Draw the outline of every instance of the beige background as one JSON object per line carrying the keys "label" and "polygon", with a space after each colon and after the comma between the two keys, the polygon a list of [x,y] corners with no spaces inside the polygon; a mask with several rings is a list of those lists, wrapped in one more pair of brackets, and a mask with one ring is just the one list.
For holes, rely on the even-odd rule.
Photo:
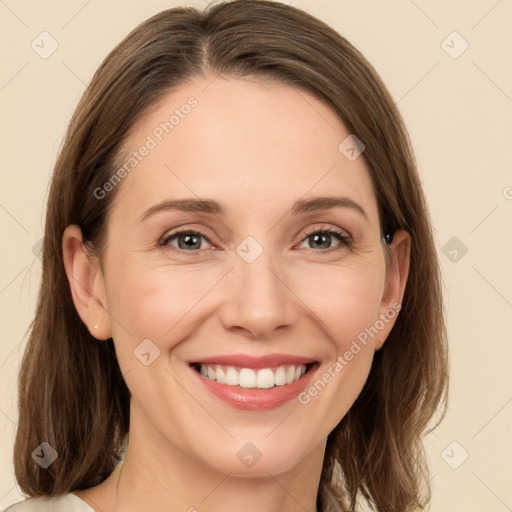
{"label": "beige background", "polygon": [[[512,435],[511,337],[512,321],[512,176],[511,171],[512,63],[512,4],[510,0],[454,1],[399,0],[389,1],[331,1],[295,0],[291,2],[326,21],[360,49],[383,77],[407,122],[435,223],[437,243],[444,270],[451,351],[452,376],[449,413],[441,427],[426,440],[433,478],[433,511],[496,512],[512,510]],[[135,25],[158,11],[177,5],[205,6],[205,1],[112,1],[84,0],[35,2],[0,0],[2,64],[0,69],[1,145],[0,225],[2,230],[2,256],[0,268],[0,296],[2,317],[0,419],[1,456],[0,465],[0,509],[21,499],[13,478],[11,456],[16,420],[16,378],[25,340],[24,335],[33,314],[41,267],[33,248],[41,238],[47,188],[51,171],[69,118],[88,81],[103,58]],[[43,30],[49,32],[59,45],[53,54],[44,60],[30,46]],[[452,236],[467,247],[467,253],[453,262]],[[455,30],[470,46],[455,59],[444,50],[457,53],[463,48],[463,40],[453,35],[441,43]],[[466,451],[470,456],[462,463]]]}

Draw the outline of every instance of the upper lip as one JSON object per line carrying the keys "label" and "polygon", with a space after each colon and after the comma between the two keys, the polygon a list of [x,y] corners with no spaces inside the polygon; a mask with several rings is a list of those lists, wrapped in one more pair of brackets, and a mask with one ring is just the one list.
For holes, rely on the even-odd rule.
{"label": "upper lip", "polygon": [[233,354],[207,357],[188,361],[189,365],[196,364],[215,364],[245,368],[259,369],[291,364],[305,365],[317,362],[314,359],[297,355],[276,353],[262,356],[256,356],[248,354]]}

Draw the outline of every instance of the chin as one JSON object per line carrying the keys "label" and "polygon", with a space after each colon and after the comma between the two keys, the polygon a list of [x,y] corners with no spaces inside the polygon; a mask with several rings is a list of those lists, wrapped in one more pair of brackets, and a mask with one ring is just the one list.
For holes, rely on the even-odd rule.
{"label": "chin", "polygon": [[305,455],[303,448],[298,451],[297,446],[304,447],[304,443],[300,443],[289,438],[287,442],[277,437],[272,441],[265,439],[260,434],[260,441],[250,441],[250,436],[244,436],[244,441],[232,440],[222,445],[219,441],[218,450],[213,451],[211,446],[200,454],[199,459],[217,471],[223,473],[229,473],[233,476],[244,477],[265,477],[286,473],[299,464]]}

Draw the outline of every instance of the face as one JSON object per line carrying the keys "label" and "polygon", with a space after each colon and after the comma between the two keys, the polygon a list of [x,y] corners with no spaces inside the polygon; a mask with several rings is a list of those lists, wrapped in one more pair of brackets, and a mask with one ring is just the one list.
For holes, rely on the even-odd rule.
{"label": "face", "polygon": [[392,274],[386,281],[385,258],[376,200],[363,158],[350,159],[338,147],[350,133],[329,106],[307,92],[284,85],[269,85],[254,81],[208,77],[168,94],[136,127],[125,146],[129,172],[123,178],[111,210],[102,270],[95,275],[94,291],[104,307],[81,317],[92,326],[101,314],[101,337],[113,337],[119,362],[131,395],[131,429],[160,450],[174,451],[223,472],[245,475],[279,474],[295,466],[324,445],[327,436],[352,405],[367,379],[375,350],[379,348],[393,325],[403,289]]}

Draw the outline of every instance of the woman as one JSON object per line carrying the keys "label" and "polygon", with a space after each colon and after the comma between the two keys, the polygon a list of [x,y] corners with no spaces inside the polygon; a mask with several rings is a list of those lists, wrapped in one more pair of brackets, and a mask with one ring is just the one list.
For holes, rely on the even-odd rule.
{"label": "woman", "polygon": [[48,203],[43,250],[43,273],[38,305],[19,378],[19,418],[14,457],[16,479],[28,499],[7,510],[123,511],[194,510],[355,510],[361,496],[379,511],[414,511],[429,503],[428,473],[420,440],[439,405],[446,407],[447,353],[440,275],[429,216],[406,130],[392,98],[373,68],[351,44],[325,24],[297,8],[267,1],[239,0],[209,6],[203,13],[191,8],[167,9],[138,26],[104,59],[79,103],[54,170]]}

